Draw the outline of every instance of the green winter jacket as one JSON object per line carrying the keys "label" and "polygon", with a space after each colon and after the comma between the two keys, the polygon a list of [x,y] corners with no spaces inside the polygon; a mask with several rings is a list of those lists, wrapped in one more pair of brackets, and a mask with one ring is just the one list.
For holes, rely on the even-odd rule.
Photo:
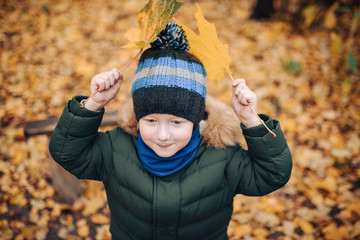
{"label": "green winter jacket", "polygon": [[78,96],[68,102],[50,141],[50,154],[60,165],[80,179],[90,179],[102,181],[105,187],[111,215],[111,224],[110,229],[113,239],[125,240],[130,239],[182,239],[186,240],[195,239],[227,239],[227,227],[232,215],[233,199],[236,194],[242,194],[250,196],[262,196],[280,188],[289,180],[292,166],[291,155],[278,121],[272,119],[266,115],[260,115],[267,125],[278,136],[275,138],[262,126],[241,129],[247,142],[248,150],[244,150],[237,142],[241,133],[240,123],[230,107],[208,97],[206,104],[207,120],[201,122],[202,142],[192,163],[186,168],[166,177],[155,177],[142,166],[137,154],[137,138],[136,121],[133,116],[131,104],[120,113],[119,127],[105,133],[97,131],[105,111],[93,112],[79,107],[79,102],[83,97]]}

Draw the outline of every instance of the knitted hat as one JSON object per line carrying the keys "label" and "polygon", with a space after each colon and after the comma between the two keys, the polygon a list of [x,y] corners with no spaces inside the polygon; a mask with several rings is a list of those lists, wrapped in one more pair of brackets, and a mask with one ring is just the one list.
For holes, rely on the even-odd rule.
{"label": "knitted hat", "polygon": [[137,120],[149,114],[158,113],[169,114],[184,118],[192,122],[196,127],[204,115],[207,79],[205,68],[199,60],[188,52],[189,46],[183,30],[175,23],[169,22],[157,37],[157,40],[151,43],[151,48],[147,49],[142,55],[139,61],[138,67],[135,75],[131,93],[133,99],[135,116]]}

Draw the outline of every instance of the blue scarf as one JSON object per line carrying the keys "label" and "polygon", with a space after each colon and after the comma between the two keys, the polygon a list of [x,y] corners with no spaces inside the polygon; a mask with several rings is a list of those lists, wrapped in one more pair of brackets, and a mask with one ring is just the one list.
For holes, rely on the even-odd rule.
{"label": "blue scarf", "polygon": [[154,175],[160,177],[169,175],[178,171],[182,169],[190,163],[193,159],[197,151],[198,146],[200,142],[201,138],[199,130],[199,126],[193,130],[191,139],[187,145],[172,156],[166,158],[158,156],[150,147],[145,144],[141,137],[140,132],[137,140],[138,146],[138,154],[143,165],[146,169]]}

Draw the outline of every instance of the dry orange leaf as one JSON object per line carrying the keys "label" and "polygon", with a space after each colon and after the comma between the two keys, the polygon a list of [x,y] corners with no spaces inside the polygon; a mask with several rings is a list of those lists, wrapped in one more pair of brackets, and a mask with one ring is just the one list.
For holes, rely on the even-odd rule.
{"label": "dry orange leaf", "polygon": [[25,206],[28,202],[27,198],[26,197],[24,192],[20,192],[10,198],[10,204],[17,205],[20,207],[21,207]]}
{"label": "dry orange leaf", "polygon": [[96,213],[91,216],[91,221],[96,224],[108,224],[110,221],[109,217],[103,214],[99,213]]}
{"label": "dry orange leaf", "polygon": [[337,22],[337,18],[335,12],[337,8],[341,5],[337,2],[335,2],[327,11],[324,18],[324,23],[325,27],[329,29],[333,29],[336,26]]}
{"label": "dry orange leaf", "polygon": [[94,197],[87,202],[86,202],[84,210],[82,212],[84,216],[88,216],[95,213],[101,208],[105,205],[106,201],[106,199],[101,195],[97,195],[99,196]]}
{"label": "dry orange leaf", "polygon": [[190,45],[190,52],[200,59],[204,66],[208,75],[208,80],[216,80],[217,82],[221,81],[224,76],[224,71],[231,74],[229,66],[228,50],[228,46],[221,44],[217,36],[216,28],[215,28],[214,24],[208,22],[204,17],[202,13],[201,9],[197,3],[196,5],[198,10],[195,14],[196,19],[198,24],[199,35],[196,35],[191,29],[180,23],[179,24],[184,30]]}
{"label": "dry orange leaf", "polygon": [[237,236],[243,236],[243,235],[251,233],[252,229],[250,224],[240,224],[238,225],[233,227],[234,231],[234,235]]}
{"label": "dry orange leaf", "polygon": [[[215,26],[207,21],[204,17],[201,10],[200,6],[196,4],[198,11],[194,14],[198,24],[199,34],[198,36],[190,29],[183,24],[179,22],[178,23],[184,30],[188,41],[190,46],[190,52],[201,60],[206,70],[208,79],[211,80],[215,80],[219,83],[223,79],[224,75],[224,71],[228,73],[231,79],[234,81],[229,67],[228,48],[227,44],[221,44],[218,38]],[[262,123],[267,130],[276,138],[276,134],[270,130],[260,118],[256,112],[249,103],[249,107],[254,113]]]}
{"label": "dry orange leaf", "polygon": [[[175,0],[157,0],[156,7],[152,10],[152,5],[155,0],[150,0],[144,7],[137,15],[138,27],[129,29],[124,36],[130,41],[122,48],[131,49],[140,49],[137,55],[132,58],[125,66],[120,69],[121,72],[140,55],[146,45],[156,40],[157,36],[170,20],[178,9],[184,4]],[[98,89],[92,93],[80,107],[83,108],[89,99],[93,97],[98,91]]]}
{"label": "dry orange leaf", "polygon": [[303,219],[297,218],[296,220],[297,223],[305,234],[311,234],[314,230],[314,229],[311,223]]}
{"label": "dry orange leaf", "polygon": [[150,0],[138,14],[137,17],[138,23],[138,27],[129,29],[125,34],[125,36],[130,42],[123,46],[124,48],[129,49],[142,49],[148,44],[156,40],[157,36],[170,20],[178,9],[184,4],[175,0],[160,0],[156,1],[156,6],[153,10],[152,7],[154,1]]}
{"label": "dry orange leaf", "polygon": [[77,232],[80,237],[84,237],[84,238],[89,236],[90,232],[89,226],[85,225],[87,226],[82,226],[77,229]]}

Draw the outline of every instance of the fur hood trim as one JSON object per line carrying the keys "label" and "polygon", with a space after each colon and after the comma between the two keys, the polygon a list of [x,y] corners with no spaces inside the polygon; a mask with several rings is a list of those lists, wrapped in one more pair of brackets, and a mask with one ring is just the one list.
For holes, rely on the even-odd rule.
{"label": "fur hood trim", "polygon": [[[240,122],[236,115],[231,107],[208,95],[206,99],[205,111],[207,115],[207,119],[200,122],[200,132],[203,137],[203,143],[206,143],[208,147],[223,148],[227,146],[233,146],[238,143],[239,143],[242,132],[240,126]],[[117,118],[118,125],[126,132],[129,134],[136,136],[138,135],[138,123],[136,120],[133,108],[132,100],[129,100],[122,105],[119,111]]]}

